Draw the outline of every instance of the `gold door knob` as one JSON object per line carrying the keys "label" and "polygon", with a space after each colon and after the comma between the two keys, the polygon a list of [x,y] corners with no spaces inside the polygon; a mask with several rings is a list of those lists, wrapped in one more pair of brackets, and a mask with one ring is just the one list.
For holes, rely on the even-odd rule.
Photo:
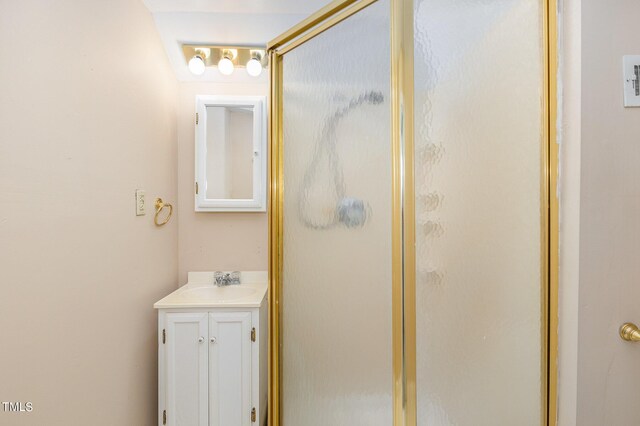
{"label": "gold door knob", "polygon": [[620,328],[619,332],[622,339],[626,341],[635,342],[640,342],[640,330],[635,324],[631,323],[624,323]]}

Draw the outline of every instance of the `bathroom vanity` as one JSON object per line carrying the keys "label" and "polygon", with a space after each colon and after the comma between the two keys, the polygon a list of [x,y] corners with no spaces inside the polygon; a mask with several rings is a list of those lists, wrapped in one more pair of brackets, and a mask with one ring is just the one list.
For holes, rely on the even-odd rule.
{"label": "bathroom vanity", "polygon": [[214,286],[214,272],[189,272],[188,283],[153,305],[158,310],[159,402],[159,425],[204,426],[243,426],[264,425],[266,418],[267,384],[267,272],[241,272],[241,285]]}

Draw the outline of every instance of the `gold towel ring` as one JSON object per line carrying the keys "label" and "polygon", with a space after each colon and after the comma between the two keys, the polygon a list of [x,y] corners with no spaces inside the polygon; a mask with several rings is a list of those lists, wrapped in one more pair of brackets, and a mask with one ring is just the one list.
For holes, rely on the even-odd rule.
{"label": "gold towel ring", "polygon": [[[161,198],[157,198],[155,202],[156,212],[154,217],[154,221],[155,225],[160,226],[162,226],[169,222],[170,219],[172,215],[173,208],[172,204],[166,203],[163,202]],[[158,219],[160,212],[166,207],[170,208],[169,209],[168,215],[166,217],[163,222],[159,222]]]}

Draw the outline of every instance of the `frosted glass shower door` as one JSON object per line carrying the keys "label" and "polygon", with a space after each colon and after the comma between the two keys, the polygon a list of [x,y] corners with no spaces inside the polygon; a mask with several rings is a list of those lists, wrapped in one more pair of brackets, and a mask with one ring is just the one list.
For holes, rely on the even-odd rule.
{"label": "frosted glass shower door", "polygon": [[283,191],[283,234],[281,314],[282,403],[281,418],[284,426],[388,426],[392,424],[391,230],[391,151],[390,134],[389,1],[380,0],[285,54],[282,59]]}
{"label": "frosted glass shower door", "polygon": [[419,426],[540,426],[545,418],[545,384],[544,249],[543,155],[545,120],[544,115],[543,2],[539,0],[416,0],[414,9],[415,41],[415,120],[416,286],[417,410]]}

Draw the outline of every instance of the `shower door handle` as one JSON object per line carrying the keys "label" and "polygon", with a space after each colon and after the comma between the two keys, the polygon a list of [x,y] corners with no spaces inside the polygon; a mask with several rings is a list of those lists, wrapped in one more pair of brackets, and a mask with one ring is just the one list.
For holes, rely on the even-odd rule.
{"label": "shower door handle", "polygon": [[626,341],[635,342],[640,342],[640,330],[635,324],[631,323],[625,323],[619,328],[619,333],[622,339]]}

